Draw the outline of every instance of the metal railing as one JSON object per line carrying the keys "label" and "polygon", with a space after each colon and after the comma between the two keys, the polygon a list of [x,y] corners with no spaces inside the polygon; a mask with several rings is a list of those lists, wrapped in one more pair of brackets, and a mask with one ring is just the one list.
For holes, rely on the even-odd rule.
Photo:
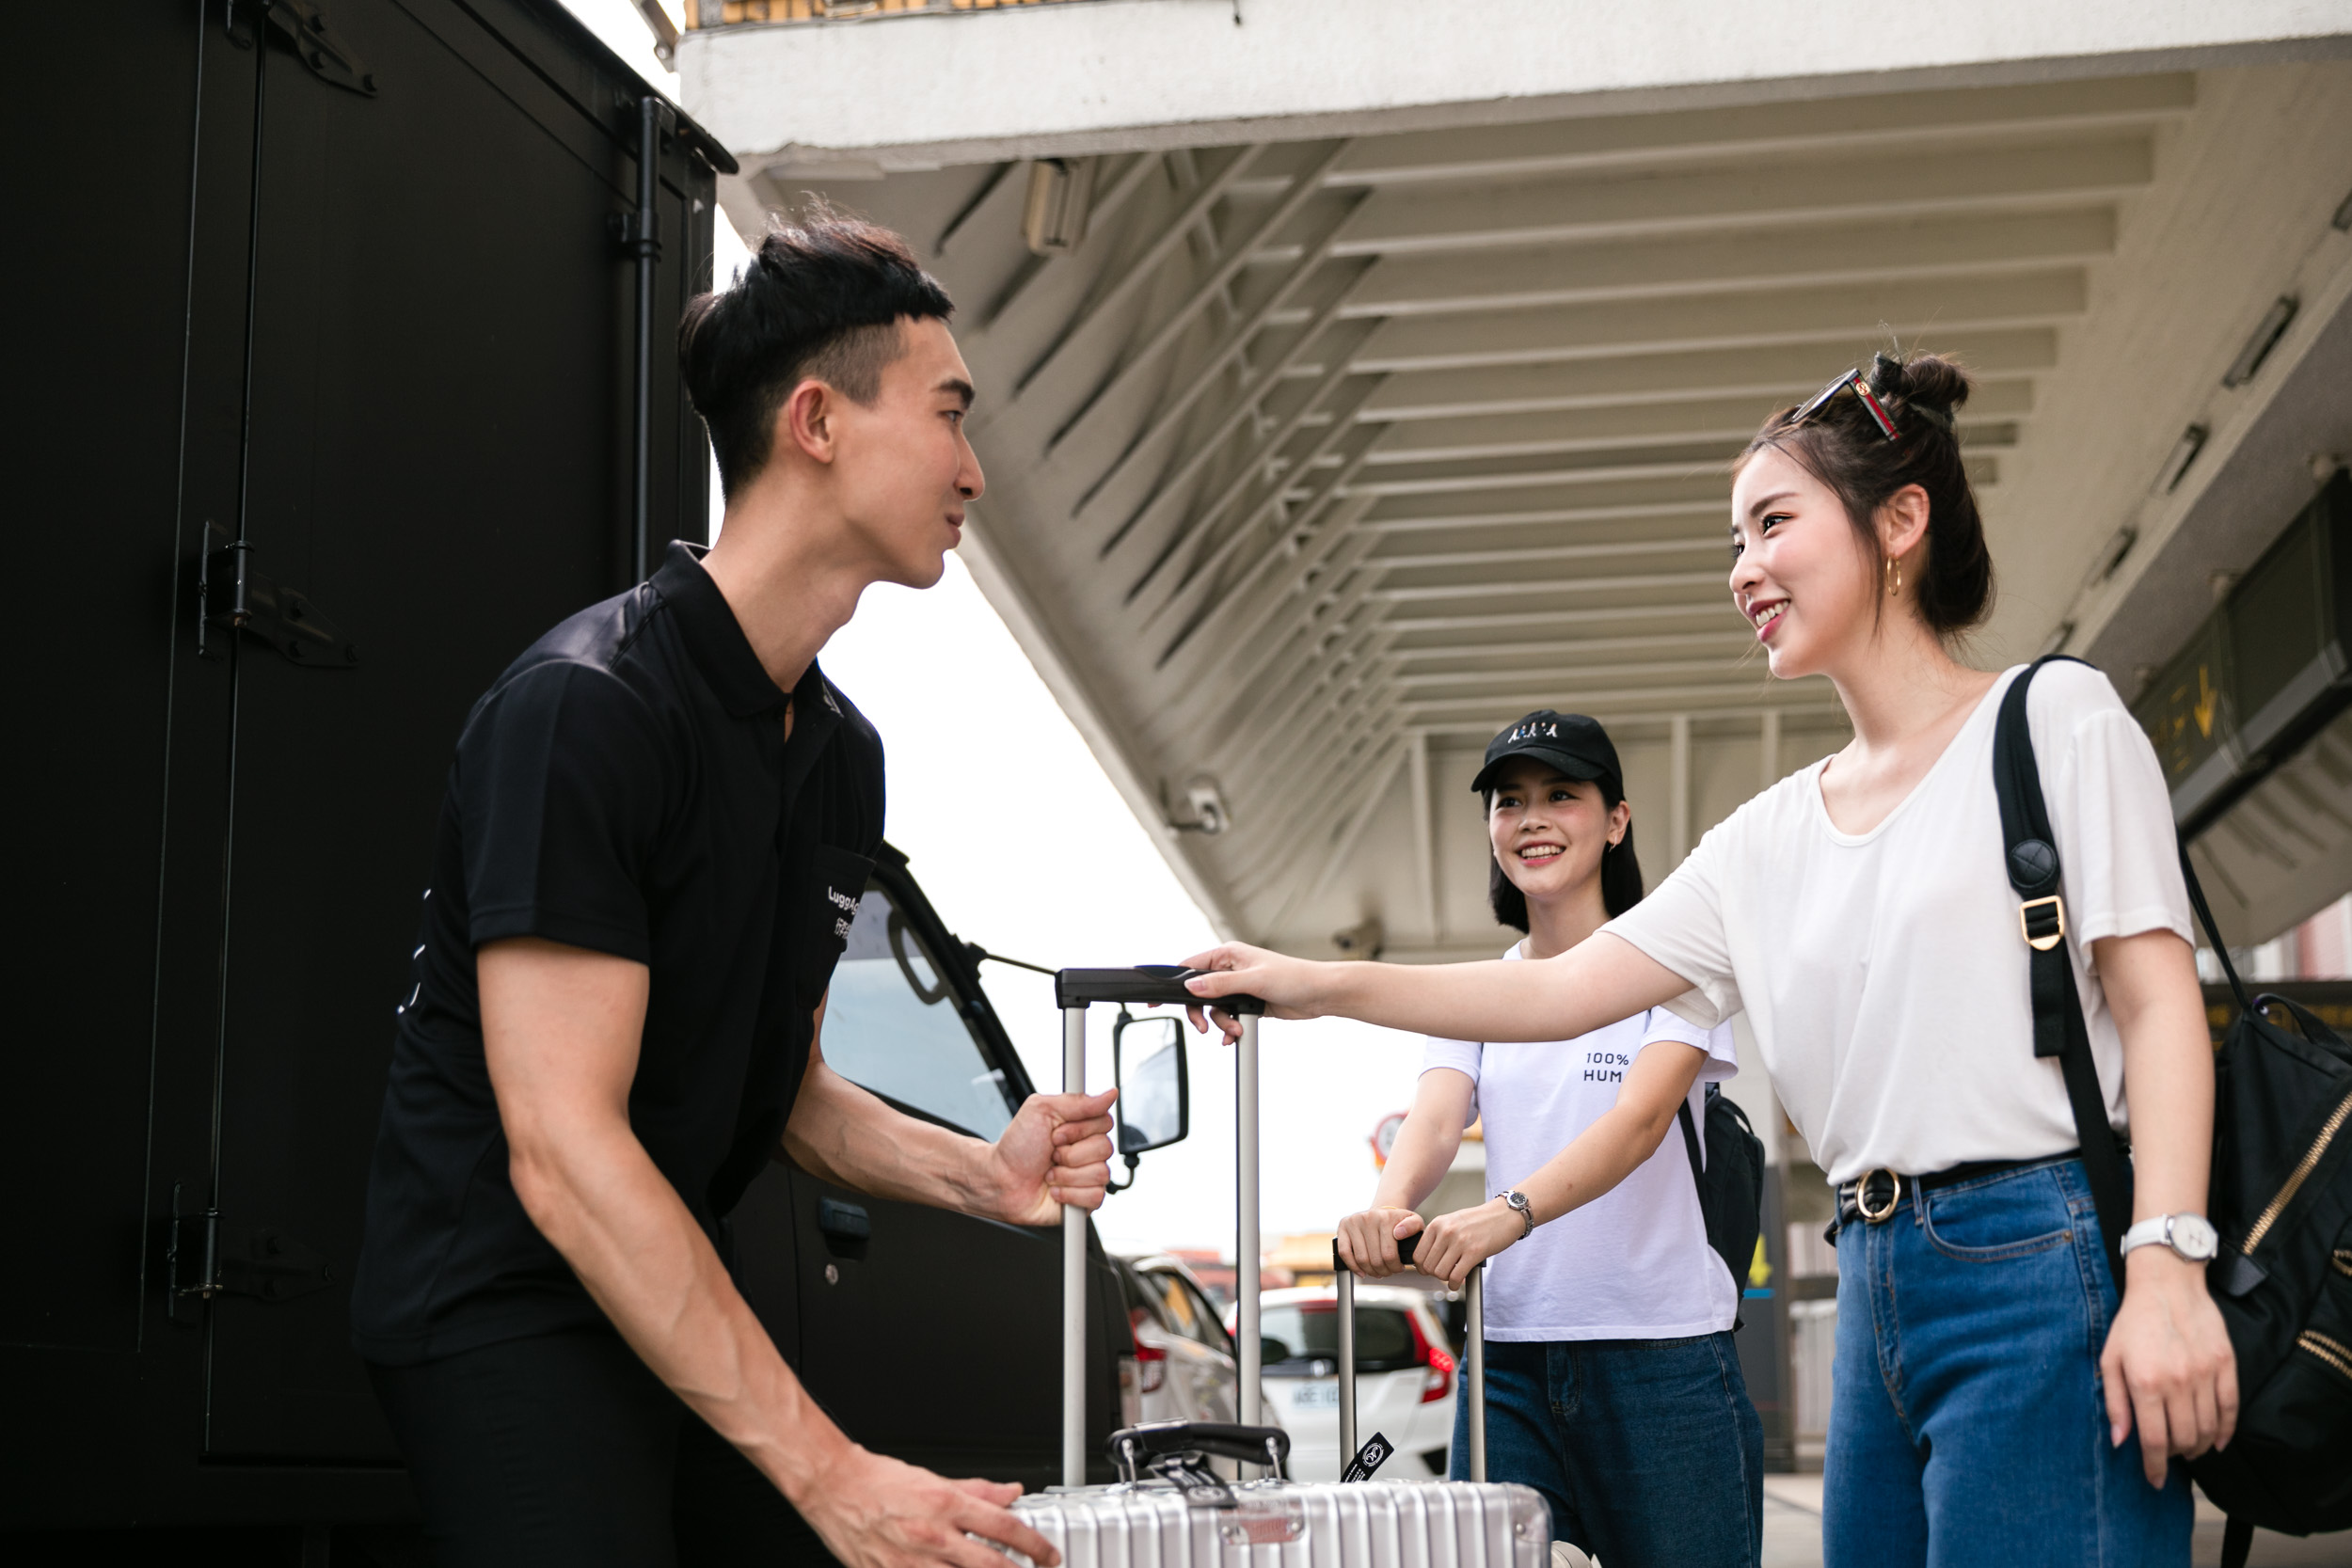
{"label": "metal railing", "polygon": [[683,0],[688,28],[704,28],[750,23],[818,23],[904,14],[977,11],[1048,4],[1081,3],[1077,0]]}

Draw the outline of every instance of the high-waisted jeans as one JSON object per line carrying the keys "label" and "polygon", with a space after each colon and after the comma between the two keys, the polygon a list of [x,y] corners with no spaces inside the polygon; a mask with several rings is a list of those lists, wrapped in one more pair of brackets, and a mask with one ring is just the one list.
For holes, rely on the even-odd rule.
{"label": "high-waisted jeans", "polygon": [[2161,1492],[2146,1482],[2137,1435],[2111,1447],[2098,1362],[2119,1303],[2085,1175],[2078,1159],[2027,1165],[1913,1196],[1882,1224],[1852,1222],[1839,1231],[1836,1340],[1825,1481],[1824,1542],[1826,1568],[2186,1568],[2193,1515],[2187,1481],[2178,1462]]}
{"label": "high-waisted jeans", "polygon": [[[1760,1559],[1762,1441],[1760,1420],[1747,1394],[1731,1332],[1675,1339],[1532,1342],[1486,1341],[1487,1480],[1534,1485],[1549,1504],[1555,1539],[1571,1542],[1608,1568],[1750,1568]],[[1457,1396],[1451,1475],[1468,1480],[1468,1398]]]}

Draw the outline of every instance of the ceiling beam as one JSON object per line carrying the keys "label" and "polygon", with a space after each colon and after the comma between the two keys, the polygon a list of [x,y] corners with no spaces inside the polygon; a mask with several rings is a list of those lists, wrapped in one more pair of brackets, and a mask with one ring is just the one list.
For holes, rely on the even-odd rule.
{"label": "ceiling beam", "polygon": [[[1163,437],[1175,437],[1196,403],[1220,381],[1271,318],[1321,265],[1325,254],[1321,248],[1300,262],[1259,308],[1187,376],[1184,386],[1151,414],[1110,466],[1080,495],[1070,515],[1080,518],[1096,500],[1116,488],[1143,453],[1156,448]],[[1186,453],[1172,458],[1150,488],[1151,492],[1101,547],[1106,555],[1155,507],[1184,491],[1243,420],[1253,418],[1259,405],[1342,311],[1361,272],[1340,285],[1282,350],[1253,372],[1241,389],[1229,399],[1224,416]],[[1337,355],[1343,362],[1353,354]]]}
{"label": "ceiling beam", "polygon": [[1581,239],[1628,238],[1821,222],[1874,214],[1880,220],[2079,205],[2089,197],[2119,198],[2145,187],[2153,179],[2153,148],[2147,135],[2122,135],[2072,145],[1966,150],[1927,161],[1910,153],[1867,154],[1747,167],[1680,170],[1621,178],[1564,178],[1495,188],[1471,185],[1436,191],[1406,186],[1377,191],[1353,219],[1336,252],[1343,255],[1457,251]]}
{"label": "ceiling beam", "polygon": [[1382,259],[1348,308],[1351,314],[1398,318],[1665,297],[1683,298],[1774,287],[1845,285],[1905,278],[1975,276],[2105,259],[2114,248],[2117,218],[2111,204],[2050,211],[1931,218],[1905,224],[1845,223],[1788,230],[1760,244],[1755,235],[1688,236],[1604,245],[1553,245],[1441,256],[1400,255]]}
{"label": "ceiling beam", "polygon": [[[1438,716],[1471,707],[1509,717],[1544,706],[1595,714],[1608,709],[1639,706],[1679,712],[1685,704],[1727,705],[1739,703],[1744,693],[1721,683],[1581,690],[1572,687],[1541,689],[1531,686],[1515,692],[1486,693],[1474,697],[1407,701],[1399,705],[1406,717],[1416,722],[1430,722]],[[1749,686],[1750,699],[1760,703],[1768,691],[1802,689],[1804,682],[1781,682],[1759,668]],[[1829,690],[1826,676],[1804,677],[1821,690]]]}
{"label": "ceiling beam", "polygon": [[1820,340],[1915,335],[1931,325],[1939,332],[2042,325],[2078,318],[2089,309],[2089,280],[2079,265],[2033,272],[1820,286],[1671,299],[1650,299],[1390,320],[1375,330],[1355,356],[1359,371],[1404,373],[1514,364],[1640,356],[1679,351],[1715,352]]}
{"label": "ceiling beam", "polygon": [[[1373,462],[1375,467],[1402,463],[1619,449],[1635,445],[1703,440],[1743,442],[1756,431],[1770,402],[1742,396],[1389,422],[1391,433]],[[1963,411],[1963,426],[1990,418],[2021,417],[2032,412],[2032,382],[2022,377],[1977,383]]]}
{"label": "ceiling beam", "polygon": [[2009,136],[2147,125],[2185,116],[2197,102],[2194,75],[2176,73],[1988,87],[1952,88],[1632,116],[1614,116],[1402,133],[1363,141],[1333,178],[1333,183],[1374,185],[1525,178],[1535,174],[1651,166],[1712,157],[1783,158],[1825,150],[1925,141],[1940,150],[1971,132]]}
{"label": "ceiling beam", "polygon": [[[1056,429],[1044,446],[1048,457],[1094,413],[1160,358],[1214,299],[1217,298],[1249,261],[1256,248],[1281,230],[1319,190],[1321,176],[1343,155],[1349,144],[1343,141],[1295,181],[1290,192],[1264,215],[1248,237],[1231,245],[1223,258],[1197,280],[1191,292],[1137,343]],[[1331,225],[1334,233],[1352,209]]]}
{"label": "ceiling beam", "polygon": [[1224,194],[1228,186],[1264,150],[1265,143],[1244,146],[1226,161],[1216,173],[1198,187],[1133,259],[1119,259],[1116,274],[1108,288],[1075,310],[1048,345],[1014,378],[1011,401],[1018,402],[1044,372],[1074,343],[1118,312],[1138,290],[1156,279],[1162,263]]}
{"label": "ceiling beam", "polygon": [[[1867,354],[1872,341],[1883,347],[1885,335],[1873,331],[1860,337],[1730,350],[1691,351],[1527,365],[1393,374],[1362,416],[1386,422],[1402,420],[1598,406],[1618,404],[1748,395],[1769,400],[1801,398]],[[1994,330],[1934,331],[1930,339],[1937,351],[1964,358],[1976,374],[2001,376],[2051,369],[2058,362],[2058,333],[2048,325]]]}

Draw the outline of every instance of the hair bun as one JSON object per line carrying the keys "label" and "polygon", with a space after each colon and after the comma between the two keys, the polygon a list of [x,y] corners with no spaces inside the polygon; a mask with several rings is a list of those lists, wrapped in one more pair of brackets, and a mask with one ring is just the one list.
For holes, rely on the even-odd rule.
{"label": "hair bun", "polygon": [[1905,361],[1883,351],[1874,356],[1867,380],[1870,391],[1883,403],[1901,405],[1921,416],[1949,435],[1956,432],[1954,410],[1966,401],[1971,386],[1967,372],[1953,361],[1936,355],[1921,355]]}

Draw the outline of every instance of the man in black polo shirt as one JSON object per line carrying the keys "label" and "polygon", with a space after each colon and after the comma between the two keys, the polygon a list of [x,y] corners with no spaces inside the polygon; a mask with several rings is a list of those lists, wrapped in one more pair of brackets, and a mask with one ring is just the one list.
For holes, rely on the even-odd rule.
{"label": "man in black polo shirt", "polygon": [[869,1192],[1037,1226],[1102,1201],[1107,1178],[1109,1097],[1034,1096],[993,1146],[900,1116],[825,1067],[818,1037],[827,986],[884,826],[880,738],[814,661],[871,583],[934,584],[983,478],[961,427],[973,390],[946,323],[951,305],[894,234],[821,214],[768,236],[734,288],[694,301],[680,332],[686,383],[710,432],[726,498],[722,541],[707,553],[676,545],[650,582],[562,623],[506,671],[468,719],[449,778],[412,991],[402,1007],[354,1295],[355,1334],[418,1484],[439,1563],[643,1566],[677,1561],[671,1492],[679,1447],[723,1437],[788,1500],[834,1555],[857,1568],[1004,1563],[966,1531],[1052,1564],[1057,1555],[1006,1509],[1018,1487],[945,1480],[856,1447],[813,1404],[734,1287],[717,1246],[718,1222],[779,1149],[819,1176]]}

